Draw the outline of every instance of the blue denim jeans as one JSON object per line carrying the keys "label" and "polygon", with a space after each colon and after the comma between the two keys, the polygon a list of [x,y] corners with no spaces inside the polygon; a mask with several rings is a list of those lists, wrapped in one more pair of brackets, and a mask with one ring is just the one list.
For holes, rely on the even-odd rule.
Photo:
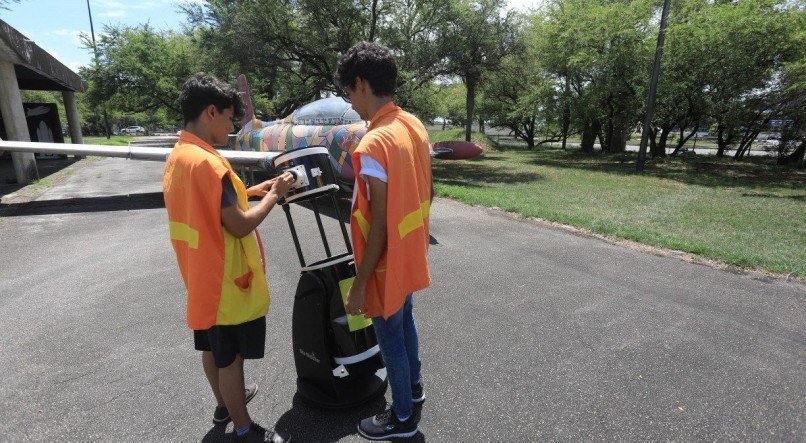
{"label": "blue denim jeans", "polygon": [[376,317],[372,318],[381,353],[387,369],[387,375],[392,391],[392,404],[391,408],[399,419],[406,419],[412,415],[412,385],[421,382],[421,364],[418,352],[418,336],[413,314],[413,306],[412,295],[409,293],[402,308],[397,312],[387,319]]}

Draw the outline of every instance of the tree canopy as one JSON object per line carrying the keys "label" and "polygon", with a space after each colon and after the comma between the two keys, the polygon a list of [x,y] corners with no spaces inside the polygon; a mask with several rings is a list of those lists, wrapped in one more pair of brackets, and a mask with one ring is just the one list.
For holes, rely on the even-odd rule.
{"label": "tree canopy", "polygon": [[90,87],[83,100],[93,109],[108,109],[116,121],[133,117],[166,126],[179,120],[176,100],[181,83],[194,71],[205,70],[231,82],[242,72],[248,76],[256,108],[264,118],[283,117],[304,103],[338,92],[332,80],[338,58],[352,45],[363,40],[377,41],[390,47],[396,56],[400,75],[395,101],[427,120],[437,119],[464,127],[468,138],[472,124],[507,127],[531,148],[549,140],[565,143],[570,136],[580,135],[582,151],[593,152],[597,142],[604,154],[622,152],[633,131],[649,130],[652,156],[663,156],[672,139],[675,153],[696,132],[713,131],[721,155],[732,149],[737,160],[745,156],[758,135],[777,121],[777,131],[791,139],[782,145],[782,156],[795,153],[803,136],[803,105],[806,64],[806,8],[788,0],[675,0],[672,4],[653,120],[649,128],[641,128],[661,4],[651,0],[551,0],[526,13],[509,10],[504,0],[304,0],[208,0],[184,5],[187,22],[182,32],[157,31],[149,25],[106,27],[100,39],[98,64],[81,70]]}

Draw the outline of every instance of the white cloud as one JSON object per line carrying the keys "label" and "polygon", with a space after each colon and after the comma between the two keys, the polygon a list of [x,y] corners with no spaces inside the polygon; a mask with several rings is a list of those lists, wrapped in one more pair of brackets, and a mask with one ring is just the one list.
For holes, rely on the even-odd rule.
{"label": "white cloud", "polygon": [[99,17],[106,18],[117,18],[125,16],[125,11],[106,11],[108,12],[103,12],[98,14]]}
{"label": "white cloud", "polygon": [[53,30],[47,31],[43,34],[46,36],[51,36],[60,38],[67,37],[71,37],[71,41],[72,43],[80,46],[82,44],[80,36],[83,31],[79,30],[67,29],[57,29]]}
{"label": "white cloud", "polygon": [[134,9],[152,9],[160,7],[160,3],[153,1],[146,1],[148,2],[138,3],[140,4],[130,6],[129,8]]}
{"label": "white cloud", "polygon": [[119,1],[111,0],[106,1],[102,2],[102,6],[109,8],[125,9],[126,5],[123,3]]}

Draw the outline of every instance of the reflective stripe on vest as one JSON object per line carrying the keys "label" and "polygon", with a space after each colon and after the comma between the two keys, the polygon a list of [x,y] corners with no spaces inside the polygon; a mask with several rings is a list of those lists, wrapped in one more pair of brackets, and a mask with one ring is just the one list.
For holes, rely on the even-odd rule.
{"label": "reflective stripe on vest", "polygon": [[[398,232],[401,239],[403,238],[415,230],[424,226],[424,220],[430,216],[430,201],[423,201],[419,208],[406,215],[398,225]],[[356,209],[353,214],[359,226],[361,233],[365,240],[368,240],[370,225],[369,223],[359,209]]]}
{"label": "reflective stripe on vest", "polygon": [[422,202],[419,208],[411,212],[405,216],[398,226],[398,230],[401,240],[407,235],[415,230],[424,226],[424,220],[429,217],[430,209],[430,200]]}
{"label": "reflective stripe on vest", "polygon": [[369,231],[370,229],[370,225],[363,214],[361,213],[360,209],[356,209],[353,214],[357,222],[363,237],[365,241],[368,240]]}
{"label": "reflective stripe on vest", "polygon": [[188,242],[188,247],[192,249],[198,249],[199,236],[199,232],[188,225],[184,223],[171,221],[169,223],[170,238],[173,240]]}

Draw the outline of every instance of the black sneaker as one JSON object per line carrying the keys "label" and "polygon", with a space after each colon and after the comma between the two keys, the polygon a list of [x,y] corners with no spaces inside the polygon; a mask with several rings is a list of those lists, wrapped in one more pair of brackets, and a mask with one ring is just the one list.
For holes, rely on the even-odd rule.
{"label": "black sneaker", "polygon": [[412,399],[413,403],[418,404],[424,402],[425,398],[422,382],[415,384],[411,386],[412,394]]}
{"label": "black sneaker", "polygon": [[287,434],[282,433],[272,430],[267,430],[253,422],[250,426],[249,432],[242,436],[238,436],[234,431],[232,434],[234,442],[242,443],[240,442],[248,443],[287,443],[291,441],[291,436]]}
{"label": "black sneaker", "polygon": [[[219,425],[228,423],[230,420],[230,416],[228,411],[225,406],[217,406],[214,412],[213,421],[214,425]],[[245,387],[245,403],[248,404],[255,396],[258,390],[258,384],[250,384]]]}
{"label": "black sneaker", "polygon": [[358,425],[358,431],[361,436],[371,440],[384,440],[392,438],[406,438],[414,436],[418,430],[417,423],[413,416],[408,419],[404,422],[399,421],[392,410],[390,409],[381,413],[363,420]]}

